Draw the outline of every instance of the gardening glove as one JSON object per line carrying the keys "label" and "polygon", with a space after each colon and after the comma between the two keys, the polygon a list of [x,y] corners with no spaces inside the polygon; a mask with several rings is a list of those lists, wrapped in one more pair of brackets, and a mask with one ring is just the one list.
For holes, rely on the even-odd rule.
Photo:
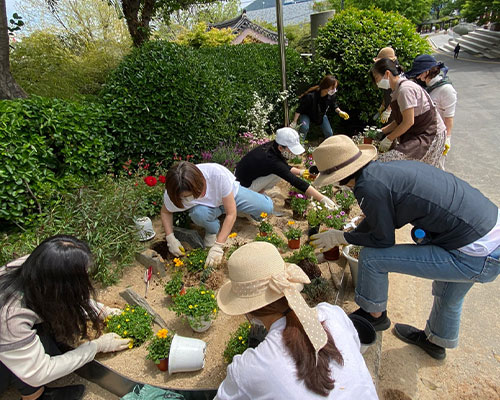
{"label": "gardening glove", "polygon": [[105,319],[112,316],[119,315],[122,313],[122,310],[118,308],[115,308],[104,306],[103,305],[99,313],[99,317],[104,320]]}
{"label": "gardening glove", "polygon": [[386,136],[379,144],[379,150],[382,152],[388,151],[392,145],[393,141],[391,140]]}
{"label": "gardening glove", "polygon": [[306,169],[300,172],[302,173],[300,174],[303,178],[308,179],[310,175],[309,170]]}
{"label": "gardening glove", "polygon": [[389,109],[387,109],[381,113],[380,118],[380,119],[382,123],[386,123],[388,121],[391,114],[391,110]]}
{"label": "gardening glove", "polygon": [[248,340],[248,344],[249,348],[256,348],[265,338],[268,332],[267,331],[265,327],[261,325],[252,325],[252,326],[249,333]]}
{"label": "gardening glove", "polygon": [[92,343],[95,343],[97,347],[97,352],[103,352],[103,353],[119,351],[123,350],[129,347],[130,339],[125,339],[121,338],[118,334],[114,333],[108,333],[103,335],[97,339],[93,340]]}
{"label": "gardening glove", "polygon": [[343,111],[339,111],[338,115],[345,120],[349,119],[349,117],[348,113],[347,113]]}
{"label": "gardening glove", "polygon": [[445,145],[444,150],[442,154],[445,155],[448,153],[451,147],[451,137],[449,136],[447,136],[445,141]]}
{"label": "gardening glove", "polygon": [[325,196],[319,201],[329,210],[335,210],[338,208],[336,204],[329,198]]}
{"label": "gardening glove", "polygon": [[223,244],[216,242],[215,243],[212,247],[211,247],[206,259],[205,266],[208,267],[212,267],[217,265],[221,262],[224,255]]}
{"label": "gardening glove", "polygon": [[178,241],[173,232],[172,234],[167,235],[166,238],[169,251],[175,256],[179,257],[180,256],[184,256],[185,254],[185,250],[179,240]]}
{"label": "gardening glove", "polygon": [[344,237],[344,232],[339,230],[332,229],[325,232],[319,233],[311,236],[311,240],[310,244],[315,248],[321,249],[323,251],[327,251],[338,245],[343,245],[348,244]]}

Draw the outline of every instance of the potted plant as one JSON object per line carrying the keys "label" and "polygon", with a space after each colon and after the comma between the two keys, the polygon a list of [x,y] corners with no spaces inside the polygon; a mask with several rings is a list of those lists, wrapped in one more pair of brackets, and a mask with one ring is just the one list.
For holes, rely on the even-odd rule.
{"label": "potted plant", "polygon": [[316,278],[321,276],[321,271],[317,265],[318,261],[314,253],[313,247],[309,245],[302,245],[299,250],[292,252],[294,253],[285,259],[286,262],[295,264],[302,268],[309,278],[310,279]]}
{"label": "potted plant", "polygon": [[153,317],[143,308],[139,306],[134,306],[126,305],[121,314],[118,315],[108,316],[105,321],[106,327],[108,332],[113,332],[119,335],[123,338],[130,338],[131,340],[129,346],[130,348],[139,346],[145,342],[153,333],[152,327]]}
{"label": "potted plant", "polygon": [[294,197],[292,198],[291,202],[291,206],[293,214],[293,218],[299,220],[303,220],[306,213],[306,212],[309,202],[305,195],[299,193]]}
{"label": "potted plant", "polygon": [[167,329],[160,329],[153,338],[150,342],[147,348],[148,352],[146,358],[153,361],[157,367],[161,371],[167,371],[168,367],[168,358],[173,336]]}
{"label": "potted plant", "polygon": [[251,326],[248,322],[244,322],[240,324],[236,331],[232,333],[230,339],[226,345],[223,355],[226,363],[231,363],[235,355],[242,354],[248,347],[248,339],[250,331]]}
{"label": "potted plant", "polygon": [[358,265],[359,254],[362,248],[361,246],[352,245],[344,246],[342,251],[348,262],[354,287],[356,287],[357,283]]}
{"label": "potted plant", "polygon": [[202,271],[205,269],[205,264],[209,249],[203,248],[197,248],[187,253],[185,258],[184,263],[188,271],[194,273]]}
{"label": "potted plant", "polygon": [[273,232],[273,226],[267,221],[268,214],[264,212],[263,211],[260,215],[262,219],[259,225],[259,231],[260,235],[265,237],[266,236],[272,232]]}
{"label": "potted plant", "polygon": [[173,299],[173,303],[169,308],[177,314],[177,316],[182,316],[187,319],[192,329],[196,332],[203,332],[208,330],[217,315],[218,307],[214,292],[202,286],[200,287],[196,287],[188,288],[183,296],[178,296]]}
{"label": "potted plant", "polygon": [[184,286],[183,279],[183,275],[181,271],[176,271],[172,276],[171,278],[167,283],[164,288],[166,294],[170,296],[173,300],[177,295],[184,295],[186,291]]}
{"label": "potted plant", "polygon": [[311,303],[315,305],[321,302],[326,301],[332,292],[332,288],[330,283],[323,277],[319,276],[311,279],[311,283],[304,286],[303,292],[307,295],[308,299]]}
{"label": "potted plant", "polygon": [[378,138],[382,136],[382,130],[378,128],[375,126],[367,126],[364,128],[363,135],[363,143],[366,144],[372,144],[373,140],[377,140]]}
{"label": "potted plant", "polygon": [[255,241],[263,241],[268,242],[274,245],[279,250],[283,250],[286,246],[286,244],[284,240],[274,232],[273,232],[267,236],[262,236],[259,234],[255,237]]}
{"label": "potted plant", "polygon": [[322,204],[316,201],[311,201],[312,207],[308,212],[306,218],[308,222],[308,237],[319,232],[319,228],[324,219],[326,215],[326,209],[322,205]]}
{"label": "potted plant", "polygon": [[336,202],[343,211],[348,214],[353,204],[355,204],[356,200],[355,196],[351,190],[340,190],[342,191],[338,191],[335,195],[335,200]]}
{"label": "potted plant", "polygon": [[295,221],[288,221],[288,226],[289,226],[288,230],[284,232],[285,237],[288,239],[288,247],[291,249],[298,249],[300,246],[300,238],[302,234],[302,231],[298,228],[293,227],[293,224],[295,224]]}
{"label": "potted plant", "polygon": [[[346,221],[347,214],[343,211],[337,210],[329,210],[324,220],[324,224],[329,228],[340,230],[342,229]],[[331,249],[323,252],[323,254],[326,260],[333,261],[338,260],[340,256],[339,248],[340,247],[336,246]]]}

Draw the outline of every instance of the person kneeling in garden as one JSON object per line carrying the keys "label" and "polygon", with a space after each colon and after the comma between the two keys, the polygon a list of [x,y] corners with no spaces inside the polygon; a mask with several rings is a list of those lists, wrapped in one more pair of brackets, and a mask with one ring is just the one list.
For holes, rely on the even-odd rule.
{"label": "person kneeling in garden", "polygon": [[[261,213],[273,214],[273,201],[267,196],[252,191],[240,185],[233,174],[224,166],[214,163],[205,163],[196,165],[183,161],[170,168],[166,176],[164,203],[161,210],[161,217],[169,250],[173,255],[180,256],[184,254],[184,249],[181,244],[176,238],[173,231],[173,213],[188,210],[191,220],[197,225],[205,229],[204,245],[211,248],[206,259],[206,266],[212,266],[218,264],[223,258],[223,246],[232,229],[237,217],[237,212],[248,214],[255,220],[259,220]],[[221,228],[218,218],[225,213],[225,218]]]}
{"label": "person kneeling in garden", "polygon": [[96,353],[119,351],[129,347],[129,339],[123,339],[115,333],[104,334],[97,339],[81,344],[75,349],[62,354],[55,341],[69,343],[88,336],[88,319],[98,334],[101,332],[102,320],[108,316],[120,312],[120,310],[104,306],[92,299],[94,291],[87,272],[92,264],[92,257],[88,245],[71,236],[59,235],[45,240],[30,254],[0,268],[0,393],[5,391],[11,382],[25,400],[43,399],[60,400],[78,400],[82,398],[85,388],[82,384],[48,389],[44,385],[69,374],[94,359]]}
{"label": "person kneeling in garden", "polygon": [[261,145],[257,147],[244,156],[237,165],[235,173],[236,177],[243,187],[247,187],[251,190],[261,193],[273,187],[278,183],[280,179],[283,179],[302,192],[320,202],[330,209],[335,209],[335,203],[330,199],[320,193],[307,182],[299,177],[303,175],[305,171],[299,169],[288,165],[286,160],[293,158],[295,156],[302,154],[305,150],[300,143],[298,132],[291,128],[286,127],[277,130],[275,140]]}
{"label": "person kneeling in garden", "polygon": [[360,343],[358,334],[351,321],[340,307],[324,303],[318,304],[316,308],[310,308],[300,293],[304,285],[311,281],[298,265],[285,263],[275,246],[265,242],[252,242],[236,250],[228,260],[229,280],[218,292],[217,300],[221,310],[230,315],[246,315],[251,323],[264,325],[268,332],[266,337],[257,347],[247,349],[242,355],[236,355],[227,369],[227,376],[220,386],[215,399],[222,400],[253,399],[367,399],[378,399],[372,380],[360,351]]}
{"label": "person kneeling in garden", "polygon": [[[354,312],[369,320],[377,331],[387,330],[391,323],[387,316],[388,272],[396,272],[433,280],[432,291],[434,303],[424,331],[408,325],[395,324],[394,334],[405,342],[419,346],[433,358],[444,359],[446,355],[445,348],[457,347],[461,312],[464,298],[475,282],[484,283],[493,281],[500,272],[500,213],[498,208],[476,189],[453,175],[419,161],[398,161],[384,162],[372,161],[377,155],[376,149],[371,145],[356,146],[347,136],[337,136],[326,140],[312,153],[320,173],[315,182],[319,186],[337,182],[351,186],[365,217],[355,230],[345,233],[339,230],[332,230],[312,236],[312,245],[325,250],[349,243],[365,247],[360,251],[355,301],[361,308]],[[395,230],[409,223],[414,226],[413,234],[416,244],[395,245]]]}

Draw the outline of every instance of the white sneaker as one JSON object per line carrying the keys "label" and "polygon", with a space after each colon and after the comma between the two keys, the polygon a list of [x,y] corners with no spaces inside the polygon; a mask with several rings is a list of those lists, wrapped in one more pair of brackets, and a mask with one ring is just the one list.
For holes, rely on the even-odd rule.
{"label": "white sneaker", "polygon": [[207,248],[212,247],[215,243],[217,234],[212,234],[206,233],[204,239],[204,246]]}

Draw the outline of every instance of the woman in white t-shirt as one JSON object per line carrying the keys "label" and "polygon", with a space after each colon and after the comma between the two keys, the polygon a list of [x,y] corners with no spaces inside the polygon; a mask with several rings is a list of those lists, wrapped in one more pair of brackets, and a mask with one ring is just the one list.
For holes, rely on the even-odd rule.
{"label": "woman in white t-shirt", "polygon": [[[197,225],[205,229],[204,243],[206,247],[211,247],[206,262],[207,267],[217,264],[223,259],[223,245],[231,231],[237,216],[237,212],[248,214],[257,221],[263,212],[269,214],[273,212],[273,202],[268,196],[254,192],[240,185],[233,174],[224,166],[214,163],[194,164],[187,162],[180,162],[169,169],[166,178],[164,198],[164,203],[161,210],[161,217],[167,240],[169,251],[176,256],[184,255],[184,250],[181,244],[176,238],[173,231],[173,213],[188,210],[191,220]],[[225,213],[225,218],[221,228],[218,217]]]}
{"label": "woman in white t-shirt", "polygon": [[228,262],[230,281],[219,290],[217,300],[222,311],[230,315],[245,315],[253,325],[263,325],[269,333],[257,347],[248,349],[241,355],[236,355],[227,369],[227,376],[218,389],[216,400],[313,399],[358,399],[369,400],[378,399],[372,380],[360,351],[360,343],[355,327],[341,308],[323,302],[310,309],[300,293],[304,284],[311,283],[306,274],[296,264],[286,264],[275,247],[267,242],[252,242],[236,250],[231,256]]}

